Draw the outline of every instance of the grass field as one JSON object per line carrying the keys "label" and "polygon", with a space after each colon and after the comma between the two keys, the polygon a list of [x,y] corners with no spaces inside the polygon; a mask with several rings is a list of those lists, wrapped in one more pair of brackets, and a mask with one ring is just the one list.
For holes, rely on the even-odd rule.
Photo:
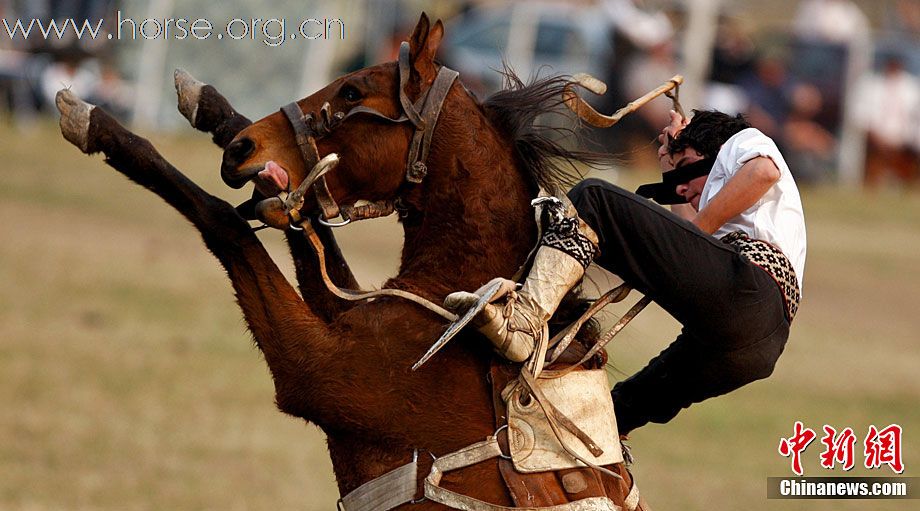
{"label": "grass field", "polygon": [[[235,509],[310,510],[333,509],[337,494],[321,431],[275,410],[269,373],[245,330],[227,280],[194,231],[177,213],[94,158],[82,156],[48,123],[25,135],[0,126],[0,226],[0,506],[0,510],[93,509]],[[668,425],[651,425],[633,433],[634,473],[654,510],[781,510],[918,509],[918,501],[767,501],[766,477],[791,475],[789,460],[776,454],[778,439],[791,435],[795,419],[820,432],[823,424],[854,429],[860,441],[870,425],[902,424],[905,476],[920,474],[920,196],[891,193],[868,197],[852,192],[821,190],[804,194],[809,240],[805,296],[785,353],[774,375],[725,397],[694,406]],[[375,285],[394,272],[401,239],[393,222],[387,220],[350,226],[340,237],[346,254],[364,285]],[[659,310],[649,308],[624,332],[610,349],[617,379],[636,370],[671,340],[679,327]],[[219,154],[203,135],[188,133],[153,139],[165,155],[207,189],[236,201],[245,195],[224,188],[217,175]],[[893,475],[889,469],[829,471],[819,468],[817,440],[804,454],[806,475]],[[279,262],[288,260],[277,231],[260,235]]]}

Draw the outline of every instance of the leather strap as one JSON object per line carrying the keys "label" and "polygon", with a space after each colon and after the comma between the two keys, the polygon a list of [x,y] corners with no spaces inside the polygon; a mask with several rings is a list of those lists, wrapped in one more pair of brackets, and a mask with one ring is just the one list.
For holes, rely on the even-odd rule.
{"label": "leather strap", "polygon": [[416,108],[409,99],[406,90],[411,73],[409,58],[410,46],[407,41],[403,41],[400,46],[398,60],[399,82],[400,82],[399,93],[400,102],[404,113],[413,124],[417,130],[424,130],[426,127]]}
{"label": "leather strap", "polygon": [[626,298],[631,290],[627,284],[622,284],[604,294],[590,306],[576,322],[557,334],[549,343],[553,350],[547,357],[547,366],[557,361],[568,348],[579,332],[584,323],[595,316],[598,312],[609,304],[619,302]]}
{"label": "leather strap", "polygon": [[422,129],[417,129],[413,136],[410,146],[406,177],[407,181],[417,184],[422,182],[427,173],[427,160],[434,131],[445,99],[449,90],[459,73],[446,67],[442,67],[432,85],[428,90],[424,98],[425,102],[422,107]]}
{"label": "leather strap", "polygon": [[292,102],[282,107],[282,111],[286,116],[291,125],[295,135],[295,140],[297,144],[304,162],[306,169],[311,169],[319,162],[318,152],[315,144],[313,131],[307,123],[304,115],[297,102]]}
{"label": "leather strap", "polygon": [[594,345],[586,352],[582,359],[566,368],[558,370],[546,370],[542,373],[542,377],[547,378],[558,378],[576,369],[587,362],[598,353],[634,318],[652,301],[650,297],[644,296],[630,308],[624,316],[622,316],[618,322],[596,340]]}
{"label": "leather strap", "polygon": [[640,496],[639,492],[635,478],[631,478],[632,485],[629,492],[626,496],[624,503],[627,511],[635,511],[639,505],[640,500]]}
{"label": "leather strap", "polygon": [[345,218],[345,214],[343,214],[342,210],[332,196],[324,175],[313,187],[316,199],[322,211],[323,218],[327,219],[333,219],[341,214],[346,221],[350,218]]}
{"label": "leather strap", "polygon": [[418,452],[415,451],[411,462],[395,469],[360,486],[338,501],[337,506],[340,511],[388,511],[396,507],[414,500],[417,489]]}
{"label": "leather strap", "polygon": [[431,471],[425,480],[425,496],[429,499],[454,509],[469,511],[586,511],[616,511],[617,507],[608,497],[593,497],[555,506],[514,508],[493,504],[448,490],[438,485],[444,473],[473,465],[502,455],[496,436],[490,436],[485,440],[469,446],[465,448],[437,459],[433,463]]}
{"label": "leather strap", "polygon": [[390,289],[386,288],[374,291],[368,292],[338,288],[331,280],[328,275],[325,259],[325,250],[321,240],[309,222],[304,222],[301,226],[305,235],[316,253],[318,260],[320,273],[323,283],[332,294],[339,298],[350,301],[364,300],[384,296],[394,296],[411,301],[421,306],[451,322],[456,321],[458,316],[425,298],[400,289]]}

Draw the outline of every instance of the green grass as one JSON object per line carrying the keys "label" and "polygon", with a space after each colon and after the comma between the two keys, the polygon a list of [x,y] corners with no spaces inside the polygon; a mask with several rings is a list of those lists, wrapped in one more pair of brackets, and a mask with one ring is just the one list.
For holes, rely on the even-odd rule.
{"label": "green grass", "polygon": [[[0,215],[0,414],[0,509],[332,509],[337,495],[323,438],[317,428],[285,416],[274,408],[272,383],[265,365],[246,332],[226,278],[189,224],[151,194],[130,183],[96,158],[83,157],[48,124],[24,135],[0,126]],[[920,476],[920,334],[920,196],[898,194],[864,195],[849,191],[815,190],[804,195],[810,237],[804,300],[783,358],[772,378],[691,408],[668,425],[651,425],[633,433],[634,471],[650,504],[657,510],[864,509],[866,501],[767,501],[766,477],[790,474],[788,460],[775,453],[779,437],[791,435],[793,421],[801,420],[818,432],[823,424],[853,427],[860,439],[870,424],[900,423],[904,428],[905,475]],[[377,285],[394,272],[401,236],[390,219],[348,227],[341,237],[345,252],[365,285]],[[619,378],[636,370],[673,339],[679,325],[652,306],[619,336],[610,350]],[[186,132],[153,140],[166,156],[207,189],[238,202],[246,192],[225,189],[217,174],[219,155],[204,136]],[[261,234],[271,253],[291,272],[278,232]],[[843,475],[818,468],[818,442],[805,451],[806,475]],[[872,501],[871,509],[912,509],[912,501]],[[890,471],[856,470],[850,474],[890,475]]]}

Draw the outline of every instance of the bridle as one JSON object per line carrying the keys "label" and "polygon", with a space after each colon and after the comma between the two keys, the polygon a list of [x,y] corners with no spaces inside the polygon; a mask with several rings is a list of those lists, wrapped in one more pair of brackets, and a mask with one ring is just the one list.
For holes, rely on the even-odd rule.
{"label": "bridle", "polygon": [[[315,140],[326,136],[348,119],[356,115],[370,115],[391,123],[410,122],[415,129],[410,142],[406,167],[406,182],[419,185],[428,173],[427,160],[435,127],[447,94],[459,73],[442,65],[433,83],[414,103],[409,99],[406,90],[411,73],[409,58],[409,42],[403,42],[400,47],[398,61],[400,117],[392,118],[375,109],[360,104],[346,112],[333,112],[329,103],[324,103],[317,117],[312,113],[304,114],[295,101],[280,108],[290,123],[295,135],[295,139],[306,169],[314,169],[285,201],[285,209],[293,225],[298,225],[304,220],[300,212],[305,192],[311,187],[322,211],[318,219],[321,224],[331,227],[344,226],[352,221],[389,215],[396,210],[395,200],[384,200],[361,205],[339,205],[329,191],[325,175],[335,164],[318,171],[317,166],[320,160]],[[339,223],[333,223],[329,221],[339,216],[344,220]]]}
{"label": "bridle", "polygon": [[[329,102],[324,102],[317,117],[312,113],[304,114],[296,101],[281,108],[291,125],[305,168],[310,170],[298,187],[289,193],[281,192],[278,197],[265,199],[282,205],[291,229],[302,230],[318,256],[321,277],[328,290],[341,299],[352,301],[366,300],[381,296],[394,296],[414,302],[452,322],[458,318],[455,314],[423,297],[398,289],[382,289],[370,292],[340,289],[329,278],[325,265],[324,246],[310,223],[301,213],[305,195],[311,188],[322,211],[316,220],[327,227],[340,227],[357,220],[386,216],[396,211],[398,199],[373,202],[362,205],[339,205],[329,191],[325,177],[338,163],[338,155],[331,153],[320,159],[315,140],[326,136],[349,118],[356,115],[370,115],[391,123],[410,122],[415,128],[410,143],[406,168],[406,182],[412,185],[422,183],[428,171],[427,160],[433,135],[445,98],[459,73],[442,65],[432,84],[414,104],[408,97],[406,89],[410,77],[409,44],[404,41],[400,47],[398,62],[400,117],[392,118],[375,109],[361,105],[354,107],[346,113],[333,111]],[[328,221],[340,216],[343,222],[335,223]]]}

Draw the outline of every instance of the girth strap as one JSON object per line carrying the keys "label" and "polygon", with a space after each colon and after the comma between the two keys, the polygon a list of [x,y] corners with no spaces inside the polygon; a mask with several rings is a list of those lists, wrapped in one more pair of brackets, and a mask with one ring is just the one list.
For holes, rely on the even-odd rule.
{"label": "girth strap", "polygon": [[[608,497],[591,497],[559,505],[532,507],[510,507],[493,504],[440,487],[440,481],[445,473],[464,468],[503,456],[496,436],[491,436],[486,439],[434,460],[429,474],[424,481],[424,497],[454,509],[473,511],[620,511]],[[416,450],[412,461],[362,485],[339,500],[336,505],[340,511],[386,511],[413,501],[416,491],[418,463]],[[628,511],[633,511],[635,507],[628,507]],[[634,500],[628,497],[627,502]]]}
{"label": "girth strap", "polygon": [[418,451],[415,451],[411,462],[395,469],[362,485],[337,501],[337,506],[340,511],[388,511],[396,507],[414,500],[417,489]]}
{"label": "girth strap", "polygon": [[605,497],[592,497],[559,505],[544,507],[538,507],[514,508],[493,504],[449,490],[438,485],[444,473],[473,465],[502,455],[496,436],[490,436],[485,440],[434,460],[431,471],[425,480],[425,496],[429,499],[454,509],[469,511],[586,511],[616,511],[617,509],[613,501]]}

